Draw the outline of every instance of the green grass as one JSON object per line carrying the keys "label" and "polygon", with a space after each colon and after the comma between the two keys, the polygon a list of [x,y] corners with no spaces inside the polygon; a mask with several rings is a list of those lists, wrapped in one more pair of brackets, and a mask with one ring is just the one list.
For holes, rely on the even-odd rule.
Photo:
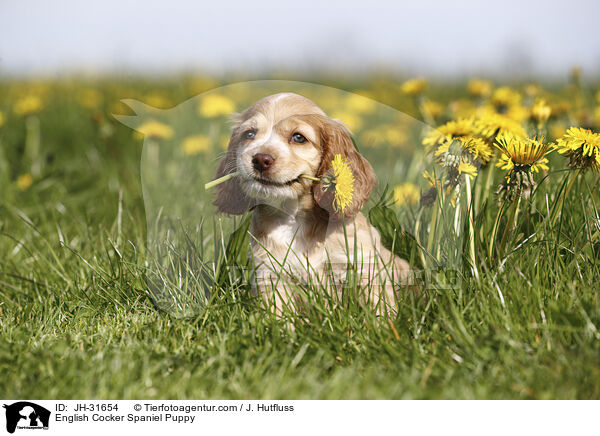
{"label": "green grass", "polygon": [[[396,319],[377,321],[372,312],[351,301],[331,307],[317,297],[305,320],[289,323],[269,315],[248,293],[247,288],[233,285],[214,294],[206,308],[193,317],[179,319],[157,309],[144,282],[145,262],[151,262],[146,250],[146,218],[141,193],[139,169],[142,142],[133,140],[130,130],[107,117],[113,133],[105,138],[89,113],[74,105],[64,93],[57,93],[40,116],[43,170],[29,189],[20,192],[12,181],[26,170],[24,120],[10,115],[0,129],[0,180],[10,180],[0,188],[0,394],[5,398],[278,398],[282,399],[453,398],[475,399],[502,398],[600,398],[600,302],[598,298],[600,271],[600,245],[594,234],[598,227],[598,178],[592,174],[576,183],[554,228],[543,217],[522,230],[527,234],[535,232],[540,236],[516,245],[501,268],[485,259],[481,260],[479,281],[465,272],[460,288],[449,290],[426,289],[426,299],[403,298]],[[544,195],[554,192],[563,175],[557,172],[541,185],[536,204],[543,215]],[[485,241],[477,241],[478,253],[484,257]]]}

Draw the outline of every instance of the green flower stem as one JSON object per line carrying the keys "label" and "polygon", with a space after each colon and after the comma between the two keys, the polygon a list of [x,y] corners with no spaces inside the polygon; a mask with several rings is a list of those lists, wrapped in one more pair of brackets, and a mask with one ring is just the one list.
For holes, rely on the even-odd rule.
{"label": "green flower stem", "polygon": [[301,178],[303,178],[309,180],[320,182],[321,180],[320,178],[314,177],[306,174],[302,174],[298,177]]}
{"label": "green flower stem", "polygon": [[461,202],[460,191],[458,190],[459,186],[457,185],[456,189],[457,193],[456,204],[454,219],[454,230],[455,234],[458,234],[461,226],[460,223],[460,214]]}
{"label": "green flower stem", "polygon": [[433,209],[429,227],[429,232],[427,246],[427,252],[431,254],[432,250],[434,237],[437,224],[437,219],[438,211],[441,206],[437,204],[437,200],[432,207]]}
{"label": "green flower stem", "polygon": [[518,218],[520,210],[521,200],[522,202],[522,197],[521,194],[517,200],[516,206],[513,213],[511,229],[516,229],[518,222]]}
{"label": "green flower stem", "polygon": [[424,210],[425,209],[421,207],[415,220],[414,234],[417,242],[418,248],[418,253],[422,263],[424,269],[426,270],[428,267],[427,259],[424,252],[422,243],[421,242],[420,232],[421,218]]}
{"label": "green flower stem", "polygon": [[570,178],[566,187],[563,191],[559,193],[560,197],[558,200],[558,205],[554,211],[551,222],[551,226],[554,226],[558,217],[562,212],[564,206],[565,200],[573,185],[575,181],[581,173],[583,169],[580,169],[576,172],[570,172],[569,176]]}
{"label": "green flower stem", "polygon": [[494,153],[493,160],[489,163],[489,167],[484,187],[483,195],[481,199],[481,203],[479,204],[484,204],[487,200],[489,198],[489,194],[491,187],[493,183],[493,178],[496,164],[497,160],[497,153]]}
{"label": "green flower stem", "polygon": [[517,199],[513,201],[510,215],[507,220],[507,224],[503,233],[500,244],[499,249],[499,253],[503,254],[508,235],[513,232],[516,228],[518,223],[518,214],[520,209],[520,205],[522,196],[522,189],[519,189],[517,195]]}
{"label": "green flower stem", "polygon": [[468,219],[469,229],[469,254],[473,273],[476,278],[479,278],[478,270],[476,264],[475,248],[474,227],[474,213],[472,201],[471,184],[469,176],[465,176],[466,198],[468,206],[469,215]]}
{"label": "green flower stem", "polygon": [[506,209],[505,203],[502,203],[499,209],[495,219],[491,237],[490,237],[488,249],[488,259],[492,260],[494,251],[495,243],[497,237],[497,233],[499,228],[499,225]]}
{"label": "green flower stem", "polygon": [[[356,278],[354,274],[351,275],[354,265],[356,261],[356,257],[352,257],[352,264],[351,261],[351,257],[350,248],[348,240],[348,235],[346,227],[345,219],[343,211],[340,212],[341,217],[342,229],[343,227],[345,245],[347,258],[346,273],[346,278],[347,282],[351,276],[353,280],[352,286],[356,286],[355,282]],[[354,244],[354,248],[356,249],[356,244]]]}
{"label": "green flower stem", "polygon": [[235,173],[231,173],[219,178],[207,183],[204,186],[206,191],[231,179],[235,177],[239,176],[239,172],[233,172]]}
{"label": "green flower stem", "polygon": [[[238,176],[241,174],[238,172],[234,172],[224,176],[207,183],[204,186],[206,191],[233,178]],[[314,181],[320,182],[321,180],[320,178],[314,177],[306,174],[302,174],[298,177]]]}

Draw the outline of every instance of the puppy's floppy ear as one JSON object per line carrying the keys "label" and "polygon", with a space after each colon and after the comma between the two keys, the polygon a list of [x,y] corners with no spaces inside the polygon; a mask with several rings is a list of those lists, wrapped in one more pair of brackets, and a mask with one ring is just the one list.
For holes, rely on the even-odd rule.
{"label": "puppy's floppy ear", "polygon": [[[237,178],[235,177],[216,187],[216,198],[213,203],[217,208],[217,212],[231,214],[240,215],[247,211],[250,207],[251,200],[243,191]],[[234,128],[233,132],[230,138],[228,149],[225,156],[220,162],[214,179],[219,178],[236,171],[236,162],[239,146],[236,142],[236,136],[237,128]]]}
{"label": "puppy's floppy ear", "polygon": [[[372,190],[376,184],[375,174],[370,164],[355,148],[347,128],[341,123],[326,117],[321,117],[321,139],[323,150],[321,163],[316,175],[321,179],[324,175],[332,173],[332,162],[336,154],[340,154],[342,158],[348,163],[352,171],[354,179],[354,188],[352,200],[343,212],[345,217],[353,217],[360,211],[367,201]],[[318,206],[326,212],[323,216],[331,221],[341,221],[341,213],[335,211],[333,206],[334,194],[331,190],[324,190],[321,182],[313,184],[313,196]]]}

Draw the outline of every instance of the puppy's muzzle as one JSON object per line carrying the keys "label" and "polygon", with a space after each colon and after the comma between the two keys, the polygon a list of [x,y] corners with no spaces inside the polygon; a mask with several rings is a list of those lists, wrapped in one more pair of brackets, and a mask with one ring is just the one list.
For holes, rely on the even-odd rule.
{"label": "puppy's muzzle", "polygon": [[271,168],[274,163],[275,159],[271,155],[263,153],[257,153],[252,157],[252,162],[254,169],[260,173],[264,172]]}

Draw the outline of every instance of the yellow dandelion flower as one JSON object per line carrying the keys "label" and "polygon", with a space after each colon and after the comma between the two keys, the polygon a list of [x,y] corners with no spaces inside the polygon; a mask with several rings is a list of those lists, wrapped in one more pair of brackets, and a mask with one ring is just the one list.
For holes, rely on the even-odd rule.
{"label": "yellow dandelion flower", "polygon": [[512,171],[513,169],[524,170],[530,170],[534,172],[541,170],[548,170],[548,161],[544,156],[552,150],[552,143],[545,143],[541,140],[533,139],[526,137],[520,137],[507,132],[504,132],[496,137],[496,146],[503,153],[497,165],[503,169]]}
{"label": "yellow dandelion flower", "polygon": [[42,99],[36,95],[26,95],[16,101],[13,107],[13,111],[19,116],[25,116],[33,114],[38,112],[42,109],[44,105]]}
{"label": "yellow dandelion flower", "polygon": [[422,106],[424,111],[432,118],[436,118],[444,114],[445,109],[443,105],[437,102],[430,100],[424,101]]}
{"label": "yellow dandelion flower", "polygon": [[[496,165],[498,167],[502,169],[507,171],[511,171],[515,166],[510,157],[503,153],[502,153]],[[547,171],[549,169],[548,165],[549,161],[545,158],[542,158],[535,164],[530,167],[533,172],[543,171]]]}
{"label": "yellow dandelion flower", "polygon": [[[438,146],[434,153],[434,156],[437,163],[446,169],[445,176],[445,186],[451,188],[455,186],[461,182],[460,175],[463,174],[473,177],[477,176],[477,168],[478,158],[470,150],[466,148],[464,144],[472,142],[471,149],[475,151],[479,144],[484,142],[479,138],[461,138],[453,139],[449,138],[446,142]],[[488,153],[491,157],[491,152]]]}
{"label": "yellow dandelion flower", "polygon": [[497,108],[508,108],[508,107],[520,104],[521,100],[521,96],[519,92],[509,87],[506,86],[496,89],[492,95],[491,100],[492,104]]}
{"label": "yellow dandelion flower", "polygon": [[468,81],[467,88],[468,92],[473,96],[481,98],[486,97],[490,95],[492,91],[492,83],[488,81],[476,79]]}
{"label": "yellow dandelion flower", "polygon": [[466,150],[476,157],[480,162],[485,163],[489,162],[493,156],[493,150],[487,142],[482,139],[478,137],[465,137],[460,139],[463,147]]}
{"label": "yellow dandelion flower", "polygon": [[186,137],[182,142],[181,146],[182,150],[185,155],[193,155],[210,150],[212,142],[208,136],[199,134],[200,135],[195,135]]}
{"label": "yellow dandelion flower", "polygon": [[520,104],[518,104],[509,107],[503,114],[508,118],[514,121],[519,123],[524,121],[530,117],[530,109]]}
{"label": "yellow dandelion flower", "polygon": [[198,114],[202,117],[212,118],[225,115],[229,115],[235,112],[236,109],[235,104],[232,100],[227,97],[217,94],[209,94],[211,95],[204,96],[201,101],[198,108]]}
{"label": "yellow dandelion flower", "polygon": [[20,191],[24,191],[28,189],[31,186],[33,182],[33,178],[31,174],[30,173],[27,173],[20,175],[15,182],[16,186]]}
{"label": "yellow dandelion flower", "polygon": [[541,126],[547,121],[551,114],[551,108],[544,99],[537,99],[531,109],[531,115],[534,120]]}
{"label": "yellow dandelion flower", "polygon": [[536,183],[533,177],[533,173],[542,170],[548,170],[548,161],[544,156],[552,150],[552,144],[543,142],[543,140],[532,139],[527,137],[520,137],[504,132],[496,137],[496,146],[502,153],[497,166],[508,171],[505,179],[498,189],[497,193],[502,201],[512,201],[517,197],[529,197],[536,185]]}
{"label": "yellow dandelion flower", "polygon": [[491,140],[496,136],[505,133],[509,133],[515,136],[520,136],[524,137],[527,136],[523,127],[517,122],[512,119],[500,114],[488,113],[474,120],[475,131],[486,139]]}
{"label": "yellow dandelion flower", "polygon": [[139,137],[146,137],[156,139],[167,139],[171,138],[174,134],[173,129],[168,125],[156,120],[150,120],[145,122],[136,129]]}
{"label": "yellow dandelion flower", "polygon": [[418,187],[412,183],[408,182],[399,185],[395,187],[393,192],[395,203],[400,206],[409,205],[413,205],[418,203],[420,198],[420,191]]}
{"label": "yellow dandelion flower", "polygon": [[568,129],[563,138],[558,140],[558,149],[559,153],[564,153],[569,151],[573,151],[578,149],[582,149],[582,154],[591,156],[593,152],[600,144],[600,134],[592,132],[591,130],[580,128],[572,127]]}
{"label": "yellow dandelion flower", "polygon": [[450,139],[451,140],[458,138],[471,136],[477,134],[477,130],[475,127],[473,118],[464,118],[454,121],[450,121],[429,132],[422,142],[427,148],[428,151],[435,147],[445,143]]}
{"label": "yellow dandelion flower", "polygon": [[402,84],[400,88],[402,92],[408,95],[413,96],[417,96],[423,93],[427,86],[427,81],[422,78],[411,79],[406,81]]}
{"label": "yellow dandelion flower", "polygon": [[460,174],[464,174],[473,178],[477,176],[478,172],[477,173],[477,168],[471,163],[463,161],[461,161],[457,168],[458,168],[458,173]]}
{"label": "yellow dandelion flower", "polygon": [[525,134],[521,126],[498,115],[494,115],[493,119],[489,117],[483,118],[465,118],[449,122],[430,132],[423,141],[427,151],[435,150],[434,154],[437,158],[442,154],[448,152],[450,144],[455,141],[459,141],[463,150],[467,151],[481,163],[485,164],[493,158],[494,151],[490,144],[490,140],[498,131],[509,130]]}
{"label": "yellow dandelion flower", "polygon": [[435,150],[433,154],[434,154],[434,157],[438,158],[449,152],[450,148],[450,146],[453,142],[452,138],[448,136],[447,138],[446,136],[444,142],[439,145]]}
{"label": "yellow dandelion flower", "polygon": [[476,132],[473,118],[466,118],[453,121],[451,121],[437,128],[442,134],[453,137],[453,138],[460,137],[470,136]]}
{"label": "yellow dandelion flower", "polygon": [[374,100],[357,94],[350,94],[346,99],[346,106],[350,112],[363,113],[365,114],[374,112],[376,108],[376,104]]}
{"label": "yellow dandelion flower", "polygon": [[571,127],[567,131],[563,137],[557,140],[557,151],[561,154],[567,155],[570,159],[570,165],[577,168],[585,169],[590,167],[596,171],[600,171],[600,134],[587,129]]}
{"label": "yellow dandelion flower", "polygon": [[361,116],[355,113],[343,111],[339,111],[332,114],[332,118],[340,120],[343,123],[348,126],[349,129],[353,131],[358,131],[362,127],[363,123]]}
{"label": "yellow dandelion flower", "polygon": [[354,179],[352,171],[348,163],[342,158],[340,154],[336,154],[332,162],[333,177],[329,177],[329,179],[324,182],[324,187],[327,189],[334,188],[334,198],[333,205],[334,211],[343,213],[347,206],[352,203],[354,188]]}

